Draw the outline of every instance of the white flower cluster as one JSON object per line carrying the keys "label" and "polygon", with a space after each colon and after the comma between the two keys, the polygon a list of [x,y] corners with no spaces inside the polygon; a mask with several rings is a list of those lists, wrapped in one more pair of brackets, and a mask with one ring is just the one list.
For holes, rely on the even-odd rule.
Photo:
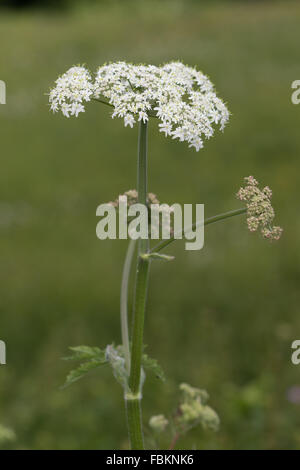
{"label": "white flower cluster", "polygon": [[61,110],[65,117],[73,116],[77,117],[79,113],[85,111],[84,102],[90,101],[93,94],[94,87],[93,87],[91,74],[83,67],[79,66],[74,66],[56,80],[56,87],[50,91],[49,100],[51,104],[51,110],[54,112]]}
{"label": "white flower cluster", "polygon": [[123,117],[125,126],[133,127],[136,121],[148,122],[149,116],[156,117],[160,120],[159,130],[167,136],[188,142],[189,146],[198,150],[203,147],[203,138],[210,138],[214,132],[214,126],[218,124],[223,131],[229,117],[229,113],[224,103],[216,95],[213,85],[205,75],[195,69],[178,62],[173,62],[159,67],[151,65],[134,65],[123,62],[118,62],[99,67],[94,81],[88,71],[83,67],[73,67],[56,81],[56,86],[50,93],[51,109],[55,112],[60,110],[68,117],[84,111],[84,103],[93,98],[109,103],[114,109],[111,117]]}

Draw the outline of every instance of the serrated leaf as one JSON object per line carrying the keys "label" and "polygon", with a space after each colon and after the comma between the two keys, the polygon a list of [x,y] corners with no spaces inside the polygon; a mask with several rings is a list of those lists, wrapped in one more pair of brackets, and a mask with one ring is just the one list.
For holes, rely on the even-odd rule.
{"label": "serrated leaf", "polygon": [[97,347],[93,347],[82,345],[80,346],[72,347],[68,348],[74,353],[62,359],[65,360],[77,360],[84,361],[76,368],[70,371],[62,388],[64,388],[70,385],[78,380],[87,374],[87,373],[96,368],[107,363],[107,360],[105,355],[105,351]]}
{"label": "serrated leaf", "polygon": [[157,378],[158,378],[163,381],[165,381],[165,376],[164,372],[161,367],[158,363],[156,359],[150,358],[147,354],[143,354],[142,359],[142,365],[144,368],[149,370],[155,374]]}
{"label": "serrated leaf", "polygon": [[73,347],[69,347],[70,351],[74,353],[70,355],[63,358],[63,360],[81,360],[96,359],[100,360],[101,359],[105,359],[105,351],[97,347],[91,347],[83,345],[79,346]]}
{"label": "serrated leaf", "polygon": [[100,360],[94,359],[95,360],[88,361],[83,363],[78,367],[69,372],[66,379],[65,384],[61,388],[65,388],[70,385],[77,381],[83,377],[92,370],[93,370],[107,363],[108,362],[104,359],[105,360],[99,359]]}

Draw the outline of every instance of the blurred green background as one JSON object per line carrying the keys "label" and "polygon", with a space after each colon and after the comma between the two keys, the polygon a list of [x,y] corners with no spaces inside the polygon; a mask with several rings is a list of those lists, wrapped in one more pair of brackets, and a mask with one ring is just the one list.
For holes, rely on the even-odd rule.
{"label": "blurred green background", "polygon": [[296,1],[267,1],[126,0],[95,2],[72,2],[64,9],[2,9],[0,17],[0,78],[7,83],[7,104],[0,106],[1,173],[0,186],[0,338],[7,343],[7,366],[0,366],[0,423],[14,430],[17,439],[1,444],[6,449],[107,449],[128,447],[122,391],[108,369],[103,368],[64,391],[59,389],[71,365],[60,360],[69,346],[83,344],[102,346],[119,340],[119,288],[126,245],[124,241],[100,241],[95,237],[96,206],[135,186],[137,128],[125,129],[121,120],[111,120],[108,109],[95,103],[78,120],[50,114],[46,94],[57,76],[74,64],[85,63],[93,70],[106,61],[124,60],[160,64],[177,58],[208,73],[233,114],[224,134],[219,133],[198,153],[159,134],[155,120],[150,125],[149,162],[149,188],[162,202],[204,203],[207,216],[241,206],[234,196],[244,176],[252,175],[273,189],[277,223],[285,228],[283,240],[273,245],[248,232],[243,217],[206,228],[204,250],[188,253],[180,240],[167,250],[177,257],[173,263],[153,263],[145,335],[149,354],[158,359],[169,378],[164,385],[149,375],[144,390],[144,422],[153,414],[173,412],[178,399],[178,384],[183,381],[208,390],[222,423],[218,434],[196,429],[178,443],[178,448],[218,449],[300,449],[300,405],[288,398],[290,389],[300,384],[300,366],[291,365],[291,342],[300,337],[299,294],[299,199],[300,107],[291,104],[291,82],[300,78],[299,43],[300,4]]}

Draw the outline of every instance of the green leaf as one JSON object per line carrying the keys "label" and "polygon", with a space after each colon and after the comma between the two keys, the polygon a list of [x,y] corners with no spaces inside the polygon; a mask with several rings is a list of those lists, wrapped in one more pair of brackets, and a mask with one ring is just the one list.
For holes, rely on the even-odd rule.
{"label": "green leaf", "polygon": [[[84,346],[70,347],[72,354],[62,359],[65,360],[78,360],[82,362],[78,367],[70,371],[62,388],[65,388],[77,381],[93,370],[105,364],[109,364],[117,381],[120,383],[125,390],[129,390],[128,383],[128,374],[126,369],[124,355],[122,346],[115,346],[112,344],[107,346],[105,350],[95,347]],[[164,372],[155,359],[150,358],[147,354],[143,354],[142,359],[142,367],[151,371],[161,380],[165,380]]]}
{"label": "green leaf", "polygon": [[82,346],[72,347],[68,348],[74,353],[62,359],[67,360],[77,360],[84,361],[76,368],[70,371],[62,388],[65,388],[80,379],[92,370],[97,368],[107,363],[105,351],[97,347]]}
{"label": "green leaf", "polygon": [[105,351],[97,347],[92,347],[81,345],[83,346],[70,347],[69,349],[74,353],[70,355],[63,358],[63,360],[77,360],[98,359],[105,359]]}
{"label": "green leaf", "polygon": [[156,359],[150,358],[147,354],[143,354],[142,359],[142,365],[144,368],[149,370],[155,374],[157,378],[158,378],[163,381],[165,381],[165,376],[164,372],[161,367],[158,363]]}
{"label": "green leaf", "polygon": [[65,383],[62,387],[63,389],[72,384],[83,377],[89,372],[107,363],[105,362],[107,361],[99,360],[90,360],[92,361],[85,362],[81,364],[78,368],[71,370],[67,376]]}

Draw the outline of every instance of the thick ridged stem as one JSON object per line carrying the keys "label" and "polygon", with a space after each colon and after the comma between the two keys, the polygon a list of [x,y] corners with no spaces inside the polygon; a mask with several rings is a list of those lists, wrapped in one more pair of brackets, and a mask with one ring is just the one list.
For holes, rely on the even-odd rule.
{"label": "thick ridged stem", "polygon": [[130,373],[130,349],[129,344],[128,321],[128,295],[130,274],[135,247],[136,243],[135,240],[130,240],[129,243],[126,255],[123,269],[121,286],[120,305],[121,328],[122,340],[123,347],[126,367],[128,374]]}
{"label": "thick ridged stem", "polygon": [[[139,239],[138,245],[137,264],[133,318],[133,325],[129,383],[130,392],[126,398],[127,420],[131,445],[132,450],[137,450],[144,449],[142,424],[141,403],[142,396],[141,392],[142,386],[141,381],[143,345],[144,323],[148,282],[149,268],[150,261],[142,257],[149,249],[149,241],[147,237],[146,239]],[[139,125],[138,152],[137,178],[138,202],[147,208],[147,124],[141,121]]]}

